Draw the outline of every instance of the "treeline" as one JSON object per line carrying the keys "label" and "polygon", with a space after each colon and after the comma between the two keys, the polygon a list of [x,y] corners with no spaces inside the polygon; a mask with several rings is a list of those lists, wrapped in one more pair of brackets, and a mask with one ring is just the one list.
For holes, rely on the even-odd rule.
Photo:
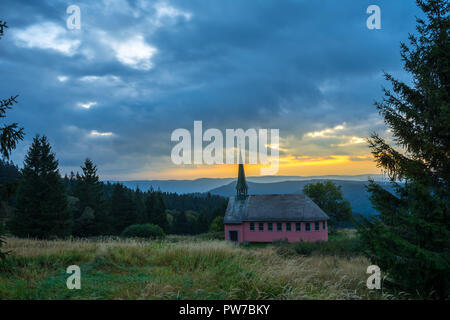
{"label": "treeline", "polygon": [[82,237],[120,235],[127,227],[137,224],[151,224],[159,226],[165,233],[178,234],[196,234],[208,232],[211,228],[218,232],[228,202],[225,198],[209,194],[184,194],[168,193],[151,189],[147,191],[130,189],[119,183],[102,183],[97,173],[97,168],[90,159],[86,159],[79,173],[72,173],[62,178],[59,173],[57,160],[46,137],[36,136],[24,160],[24,167],[21,171],[13,163],[4,161],[0,162],[0,185],[14,189],[13,196],[3,202],[0,215],[6,217],[5,221],[8,232],[20,237],[52,238],[69,236]]}

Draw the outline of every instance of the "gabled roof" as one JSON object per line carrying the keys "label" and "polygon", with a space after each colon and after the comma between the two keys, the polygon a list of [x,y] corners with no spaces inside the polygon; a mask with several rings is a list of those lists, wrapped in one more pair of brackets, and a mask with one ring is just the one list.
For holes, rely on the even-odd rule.
{"label": "gabled roof", "polygon": [[276,194],[272,195],[251,195],[242,200],[230,196],[224,219],[224,224],[239,224],[246,221],[262,222],[267,221],[277,222],[284,221],[319,221],[328,220],[329,216],[322,211],[310,198],[303,194]]}

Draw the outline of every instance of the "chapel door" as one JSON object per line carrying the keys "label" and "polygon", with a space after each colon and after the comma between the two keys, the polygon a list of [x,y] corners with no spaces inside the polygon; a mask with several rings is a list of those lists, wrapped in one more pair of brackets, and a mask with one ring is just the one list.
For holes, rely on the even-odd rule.
{"label": "chapel door", "polygon": [[229,231],[229,240],[235,242],[239,241],[238,240],[238,231]]}

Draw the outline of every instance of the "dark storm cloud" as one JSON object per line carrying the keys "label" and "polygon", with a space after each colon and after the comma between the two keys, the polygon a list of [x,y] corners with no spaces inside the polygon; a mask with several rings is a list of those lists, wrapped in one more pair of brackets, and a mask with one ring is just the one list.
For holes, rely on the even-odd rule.
{"label": "dark storm cloud", "polygon": [[[418,14],[414,1],[242,1],[206,0],[157,2],[145,1],[78,1],[82,15],[82,30],[70,31],[65,28],[66,10],[71,1],[19,1],[5,0],[0,5],[1,19],[7,20],[10,26],[0,44],[0,65],[4,79],[0,91],[1,98],[19,92],[20,104],[10,114],[11,121],[17,121],[25,127],[27,136],[13,158],[20,163],[34,133],[48,134],[64,171],[77,167],[87,155],[99,164],[104,177],[122,176],[151,168],[157,170],[170,167],[171,132],[178,127],[192,129],[194,120],[202,120],[205,128],[280,128],[281,136],[294,136],[299,142],[305,133],[333,127],[345,123],[349,135],[366,136],[373,130],[381,130],[383,126],[373,121],[373,100],[381,98],[382,70],[402,75],[398,44],[415,28],[414,15]],[[382,15],[382,30],[367,30],[366,25],[366,8],[372,4],[380,5]],[[140,54],[128,56],[127,45]],[[89,110],[79,106],[94,103]],[[316,146],[326,150],[322,140]]]}

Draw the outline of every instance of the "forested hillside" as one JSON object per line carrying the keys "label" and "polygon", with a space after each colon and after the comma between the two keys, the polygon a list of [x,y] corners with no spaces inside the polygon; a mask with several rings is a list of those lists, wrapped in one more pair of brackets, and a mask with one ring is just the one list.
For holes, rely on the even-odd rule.
{"label": "forested hillside", "polygon": [[[97,168],[90,160],[86,160],[81,173],[73,173],[60,179],[64,197],[68,201],[62,201],[62,208],[67,208],[67,219],[61,222],[68,226],[68,232],[59,234],[56,236],[67,236],[86,237],[112,235],[120,235],[129,225],[150,223],[160,226],[165,233],[176,234],[196,234],[208,232],[215,217],[223,217],[227,202],[226,198],[208,193],[184,194],[169,193],[151,189],[145,192],[139,189],[133,190],[119,183],[101,182],[97,175]],[[40,238],[55,236],[49,229],[39,227],[41,221],[45,221],[47,211],[35,216],[17,209],[17,199],[19,195],[17,185],[21,186],[21,190],[29,190],[30,194],[21,194],[19,198],[21,206],[27,205],[25,211],[34,206],[33,194],[38,194],[43,181],[36,182],[36,180],[23,178],[20,169],[11,162],[1,161],[0,166],[0,185],[3,189],[10,185],[15,186],[13,196],[7,201],[2,201],[1,216],[11,233],[20,236],[36,236]],[[49,203],[49,207],[55,203]]]}

